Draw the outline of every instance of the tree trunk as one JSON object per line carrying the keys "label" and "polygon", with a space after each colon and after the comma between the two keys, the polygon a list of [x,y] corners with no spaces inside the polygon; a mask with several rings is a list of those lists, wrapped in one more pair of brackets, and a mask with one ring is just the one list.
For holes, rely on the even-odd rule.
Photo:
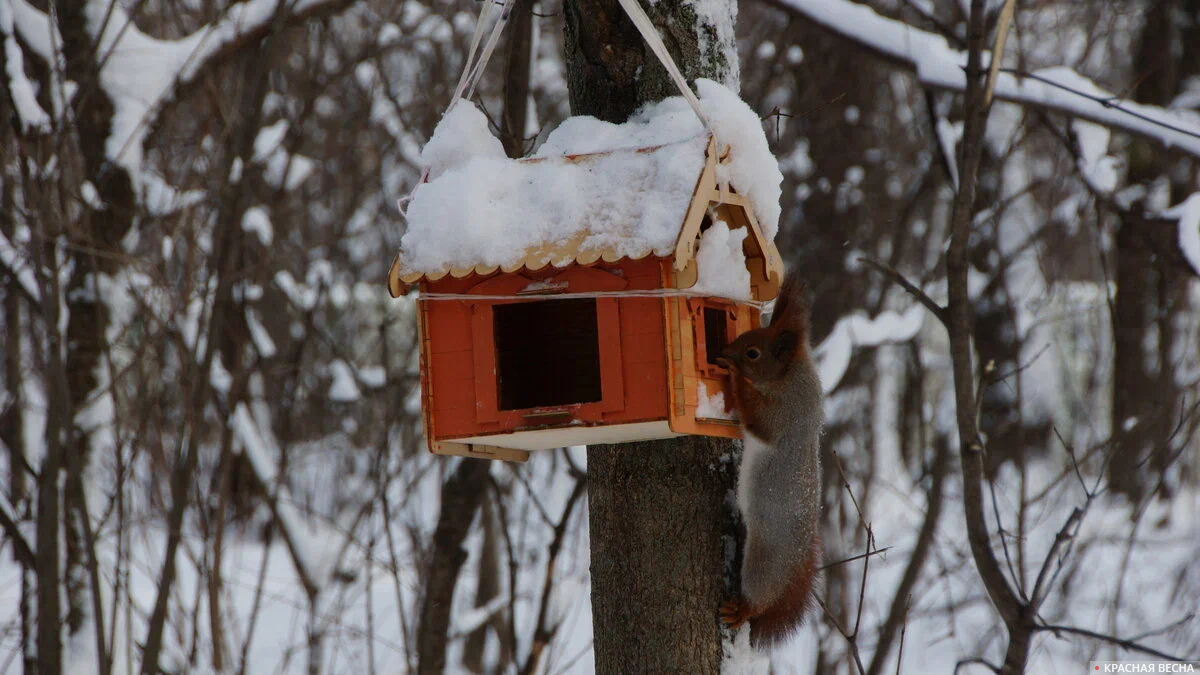
{"label": "tree trunk", "polygon": [[[1112,417],[1113,453],[1108,469],[1110,487],[1137,500],[1156,488],[1166,496],[1172,486],[1166,474],[1175,452],[1171,441],[1178,425],[1182,391],[1175,379],[1178,366],[1172,360],[1179,337],[1176,331],[1178,313],[1185,308],[1189,274],[1173,265],[1160,262],[1175,244],[1173,230],[1155,231],[1138,217],[1125,217],[1117,228],[1115,249],[1117,286],[1113,323],[1115,356]],[[1196,45],[1200,0],[1158,0],[1150,5],[1135,57],[1135,101],[1166,107],[1181,89],[1184,82],[1200,70],[1200,49]],[[1173,205],[1190,192],[1190,184],[1179,176],[1194,177],[1194,168],[1180,165],[1171,154],[1142,139],[1134,139],[1129,154],[1129,183],[1151,183],[1165,176],[1172,178],[1170,200]],[[1147,348],[1148,337],[1156,334],[1157,347]]]}
{"label": "tree trunk", "polygon": [[[721,630],[717,610],[737,580],[730,542],[737,528],[729,494],[735,484],[735,442],[700,437],[590,447],[588,452],[592,589],[595,666],[598,673],[670,672],[718,673],[721,661]],[[568,90],[572,113],[620,123],[643,104],[679,93],[616,0],[567,0],[564,6]],[[694,6],[675,0],[643,4],[686,79],[708,77],[737,90],[738,73],[732,28],[736,5],[730,1],[719,20],[697,18]]]}
{"label": "tree trunk", "polygon": [[[593,116],[611,122],[622,123],[641,105],[679,94],[677,89],[616,0],[567,0],[564,4],[565,26],[565,55],[569,101],[572,114]],[[698,18],[693,5],[682,0],[661,0],[641,4],[658,30],[680,70],[690,82],[701,76],[718,81],[736,91],[740,83],[734,36],[732,30],[737,5],[729,0],[725,6],[728,12],[721,22]]]}
{"label": "tree trunk", "polygon": [[677,439],[591,447],[588,452],[589,514],[595,664],[597,673],[673,672],[690,673],[719,673],[721,660],[720,627],[716,609],[730,595],[724,581],[735,567],[726,549],[736,527],[727,496],[735,483],[736,471],[732,458],[733,442],[694,436]]}

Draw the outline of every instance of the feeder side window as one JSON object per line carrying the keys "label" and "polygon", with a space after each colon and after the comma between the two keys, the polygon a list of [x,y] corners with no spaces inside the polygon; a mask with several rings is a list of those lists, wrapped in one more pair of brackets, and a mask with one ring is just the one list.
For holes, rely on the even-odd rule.
{"label": "feeder side window", "polygon": [[708,364],[718,365],[715,360],[725,349],[728,345],[727,322],[726,311],[719,308],[703,307],[705,346]]}
{"label": "feeder side window", "polygon": [[514,410],[600,401],[602,397],[596,301],[592,299],[552,300],[496,305],[493,309],[497,372],[498,401],[500,410]]}

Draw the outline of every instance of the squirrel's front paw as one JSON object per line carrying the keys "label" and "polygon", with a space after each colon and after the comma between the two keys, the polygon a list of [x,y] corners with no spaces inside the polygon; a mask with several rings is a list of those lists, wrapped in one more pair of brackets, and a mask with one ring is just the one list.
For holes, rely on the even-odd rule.
{"label": "squirrel's front paw", "polygon": [[751,616],[751,612],[749,604],[743,600],[738,599],[724,603],[720,609],[720,615],[723,622],[732,629],[737,629],[747,621]]}

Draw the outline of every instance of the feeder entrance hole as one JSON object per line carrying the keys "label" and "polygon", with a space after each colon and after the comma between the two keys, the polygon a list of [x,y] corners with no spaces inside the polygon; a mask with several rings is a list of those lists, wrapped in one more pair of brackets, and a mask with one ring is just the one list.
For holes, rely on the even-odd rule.
{"label": "feeder entrance hole", "polygon": [[499,409],[515,410],[601,401],[602,397],[596,299],[571,299],[540,301],[498,305],[493,308]]}
{"label": "feeder entrance hole", "polygon": [[708,364],[719,365],[716,360],[728,346],[726,311],[718,308],[705,307],[703,310],[705,346]]}

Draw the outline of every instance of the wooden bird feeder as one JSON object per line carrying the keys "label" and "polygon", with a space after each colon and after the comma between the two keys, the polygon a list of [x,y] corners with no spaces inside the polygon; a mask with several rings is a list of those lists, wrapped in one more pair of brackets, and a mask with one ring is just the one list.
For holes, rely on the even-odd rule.
{"label": "wooden bird feeder", "polygon": [[[705,159],[671,255],[631,257],[605,248],[587,247],[586,231],[567,244],[532,246],[519,263],[505,267],[481,265],[428,272],[406,269],[398,256],[387,279],[392,297],[400,297],[415,283],[423,294],[454,294],[454,299],[418,299],[420,367],[425,434],[433,453],[521,461],[532,451],[566,446],[667,438],[687,434],[737,438],[741,431],[735,419],[713,413],[699,398],[721,394],[729,406],[728,372],[712,361],[736,335],[759,326],[761,313],[755,306],[719,298],[670,295],[671,289],[690,289],[698,280],[696,254],[702,237],[715,218],[732,228],[748,228],[743,247],[754,301],[769,301],[777,295],[783,271],[779,251],[763,234],[745,197],[718,183],[716,146],[710,138]],[[591,162],[608,153],[567,156],[569,162]],[[642,148],[635,152],[654,153],[658,148]]]}

